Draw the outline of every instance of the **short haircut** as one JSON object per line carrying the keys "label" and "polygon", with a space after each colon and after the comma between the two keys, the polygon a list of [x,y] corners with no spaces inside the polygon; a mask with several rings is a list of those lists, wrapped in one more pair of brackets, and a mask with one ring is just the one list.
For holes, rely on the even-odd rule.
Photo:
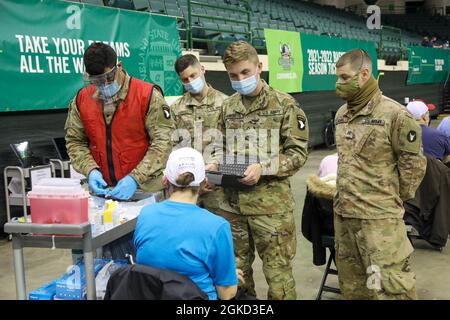
{"label": "short haircut", "polygon": [[191,54],[185,54],[177,59],[174,66],[176,71],[178,75],[179,74],[189,67],[192,66],[200,66],[200,63],[196,56]]}
{"label": "short haircut", "polygon": [[350,64],[350,66],[353,71],[357,71],[359,70],[364,66],[368,68],[370,71],[372,68],[372,60],[371,58],[365,50],[361,49],[355,49],[346,53],[340,57],[336,64],[336,68],[339,68],[344,66],[348,64]]}
{"label": "short haircut", "polygon": [[225,51],[223,58],[223,62],[226,67],[232,64],[243,61],[250,61],[255,63],[255,64],[259,63],[259,60],[257,52],[255,48],[247,42],[241,40],[231,43]]}
{"label": "short haircut", "polygon": [[91,75],[97,75],[101,74],[105,72],[105,68],[112,68],[116,65],[117,61],[117,55],[113,48],[101,42],[94,42],[87,48],[83,56],[86,72]]}

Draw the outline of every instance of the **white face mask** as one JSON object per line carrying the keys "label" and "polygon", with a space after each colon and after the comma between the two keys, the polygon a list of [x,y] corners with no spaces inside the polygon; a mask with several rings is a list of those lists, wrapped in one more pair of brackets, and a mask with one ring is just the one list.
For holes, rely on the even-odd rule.
{"label": "white face mask", "polygon": [[205,84],[201,76],[198,77],[189,83],[183,84],[183,85],[186,91],[191,92],[189,93],[197,94],[201,92],[202,92],[203,89]]}
{"label": "white face mask", "polygon": [[231,82],[232,88],[242,95],[248,95],[255,91],[257,87],[258,83],[257,79],[256,78],[256,74],[252,76],[242,80],[238,81],[231,80]]}

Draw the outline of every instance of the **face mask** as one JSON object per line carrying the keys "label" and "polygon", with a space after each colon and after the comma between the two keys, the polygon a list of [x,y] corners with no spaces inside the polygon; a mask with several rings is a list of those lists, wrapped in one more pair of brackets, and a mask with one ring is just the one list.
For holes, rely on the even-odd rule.
{"label": "face mask", "polygon": [[194,94],[198,94],[198,93],[202,92],[202,91],[204,87],[204,82],[201,76],[198,77],[189,83],[183,84],[183,85],[186,91],[187,91]]}
{"label": "face mask", "polygon": [[257,87],[258,82],[255,75],[252,76],[247,78],[240,81],[235,81],[231,80],[231,82],[232,88],[242,95],[248,95],[255,91]]}
{"label": "face mask", "polygon": [[116,79],[111,83],[98,86],[98,89],[102,97],[107,98],[107,99],[112,97],[116,95],[120,89],[120,87]]}
{"label": "face mask", "polygon": [[359,72],[348,82],[344,83],[336,83],[336,94],[344,100],[348,101],[359,91],[360,87],[358,81]]}

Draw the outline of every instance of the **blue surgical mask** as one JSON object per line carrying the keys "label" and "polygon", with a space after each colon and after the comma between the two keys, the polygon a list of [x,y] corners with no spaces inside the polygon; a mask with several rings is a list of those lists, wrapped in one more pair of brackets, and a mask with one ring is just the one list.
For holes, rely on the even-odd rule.
{"label": "blue surgical mask", "polygon": [[106,84],[97,87],[102,97],[106,98],[110,98],[116,95],[120,89],[120,87],[116,79],[112,83]]}
{"label": "blue surgical mask", "polygon": [[198,77],[189,83],[183,84],[183,85],[186,91],[191,92],[189,93],[197,94],[201,92],[202,92],[203,89],[205,84],[201,76]]}
{"label": "blue surgical mask", "polygon": [[238,81],[231,80],[231,82],[232,88],[242,95],[248,95],[255,91],[257,87],[258,83],[257,78],[256,80],[256,75],[252,76],[242,80]]}

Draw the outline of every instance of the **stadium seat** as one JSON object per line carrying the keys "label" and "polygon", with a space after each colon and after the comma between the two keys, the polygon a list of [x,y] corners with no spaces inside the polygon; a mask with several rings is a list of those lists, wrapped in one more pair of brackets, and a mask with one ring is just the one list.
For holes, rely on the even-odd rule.
{"label": "stadium seat", "polygon": [[103,1],[104,0],[80,0],[81,3],[91,4],[94,5],[103,6],[105,5]]}
{"label": "stadium seat", "polygon": [[149,2],[148,0],[133,0],[133,5],[134,3],[135,10],[142,11],[147,11],[149,8],[150,7]]}
{"label": "stadium seat", "polygon": [[[109,6],[117,8],[132,10],[135,10],[135,8],[132,0],[109,0],[108,3]],[[93,0],[89,0],[91,1]]]}
{"label": "stadium seat", "polygon": [[[377,30],[367,30],[365,18],[355,14],[329,6],[323,6],[307,1],[279,0],[259,0],[257,1],[249,1],[251,11],[250,20],[254,44],[260,47],[265,44],[264,37],[259,37],[256,28],[263,33],[264,28],[294,31],[306,33],[354,39],[375,42],[381,56],[386,58],[391,63],[395,63],[397,58],[406,57],[407,45],[420,45],[422,36],[414,33],[426,29],[450,36],[450,23],[442,18],[436,18],[424,15],[382,15],[383,24],[396,26],[409,30],[398,34],[387,31],[382,34]],[[231,10],[219,10],[198,4],[192,4],[192,14],[197,15],[205,15],[208,19],[192,15],[192,26],[200,26],[200,18],[202,23],[207,22],[209,27],[216,25],[219,30],[225,30],[223,34],[196,27],[193,31],[194,37],[203,37],[208,38],[220,36],[224,39],[240,38],[249,38],[246,34],[239,33],[242,29],[246,30],[247,25],[223,20],[230,19],[245,22],[247,18],[245,14],[233,10],[246,8],[246,4],[239,0],[196,0],[200,2],[230,8]],[[105,4],[113,7],[146,11],[178,17],[182,17],[186,22],[188,18],[187,0],[105,0]],[[103,0],[80,0],[81,2],[102,5]],[[179,20],[179,28],[186,27],[182,20]]]}
{"label": "stadium seat", "polygon": [[176,9],[170,8],[170,9],[168,8],[166,12],[168,14],[166,15],[178,17],[183,17],[182,13],[181,12],[178,8]]}
{"label": "stadium seat", "polygon": [[153,0],[149,2],[151,3],[150,4],[151,12],[158,13],[166,13],[166,9],[163,1],[157,1]]}

